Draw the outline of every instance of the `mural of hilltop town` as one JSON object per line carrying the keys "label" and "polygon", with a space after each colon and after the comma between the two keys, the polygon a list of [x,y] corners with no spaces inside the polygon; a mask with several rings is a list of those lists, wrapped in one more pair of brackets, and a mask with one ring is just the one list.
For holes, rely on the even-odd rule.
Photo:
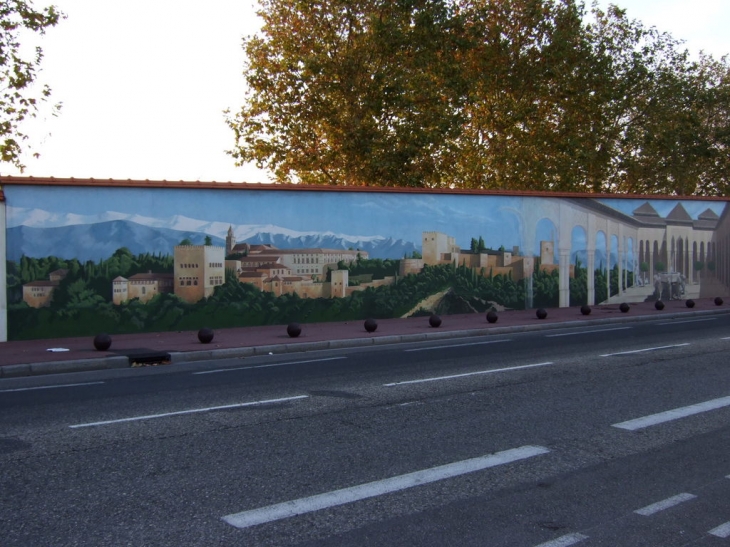
{"label": "mural of hilltop town", "polygon": [[682,298],[727,292],[730,224],[724,201],[522,197],[518,196],[267,189],[136,188],[110,185],[98,187],[11,184],[5,185],[8,339],[19,339],[146,331],[178,330],[249,325],[391,317],[590,304],[658,298]]}

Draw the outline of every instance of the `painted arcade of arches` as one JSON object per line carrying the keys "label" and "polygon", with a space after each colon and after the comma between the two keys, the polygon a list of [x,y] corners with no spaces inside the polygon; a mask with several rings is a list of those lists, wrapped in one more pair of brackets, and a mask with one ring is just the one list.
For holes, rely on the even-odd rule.
{"label": "painted arcade of arches", "polygon": [[[709,207],[693,219],[682,204],[678,204],[663,218],[648,201],[627,215],[594,199],[567,198],[558,199],[525,200],[523,210],[514,212],[519,217],[523,240],[527,249],[539,249],[539,234],[544,234],[546,222],[552,231],[559,270],[559,307],[570,306],[570,272],[577,259],[587,271],[587,304],[592,305],[604,302],[596,302],[596,270],[605,272],[606,292],[609,296],[608,302],[641,302],[654,293],[657,281],[669,274],[682,281],[682,298],[715,296],[727,293],[730,282],[730,219],[726,207],[720,216]],[[611,272],[618,269],[618,294],[611,294]]]}

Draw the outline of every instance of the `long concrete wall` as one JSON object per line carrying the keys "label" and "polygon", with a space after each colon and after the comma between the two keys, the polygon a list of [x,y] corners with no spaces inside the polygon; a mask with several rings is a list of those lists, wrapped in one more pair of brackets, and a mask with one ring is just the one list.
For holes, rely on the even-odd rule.
{"label": "long concrete wall", "polygon": [[[558,276],[554,305],[570,306],[572,280],[579,265],[586,272],[585,303],[593,305],[607,301],[641,301],[653,294],[657,278],[675,273],[682,289],[671,297],[690,296],[711,290],[719,295],[727,291],[730,247],[727,236],[728,214],[726,200],[660,197],[535,194],[508,195],[491,193],[221,184],[39,179],[0,177],[4,199],[0,213],[0,299],[0,339],[73,334],[72,322],[121,331],[171,328],[204,315],[205,301],[226,290],[232,278],[268,297],[238,289],[242,302],[217,303],[218,316],[250,322],[282,320],[295,311],[336,320],[338,310],[350,317],[354,310],[391,310],[386,303],[401,297],[397,285],[407,276],[429,277],[429,268],[458,267],[474,290],[474,301],[483,300],[478,291],[494,276],[501,276],[512,284],[507,293],[525,292],[524,301],[509,301],[508,306],[532,306],[535,289],[532,282],[535,274]],[[362,263],[377,272],[377,260],[391,262],[383,280],[358,269]],[[407,294],[437,308],[441,289],[431,294]],[[341,267],[354,272],[348,286],[333,289],[345,276],[331,272]],[[33,333],[17,332],[20,324],[35,325]],[[418,305],[416,301],[398,304],[409,310]],[[196,255],[184,254],[183,249],[198,249]],[[610,283],[618,275],[618,291]],[[13,268],[9,286],[7,264]],[[467,309],[470,304],[457,305],[452,309]],[[65,325],[55,318],[71,318]]]}
{"label": "long concrete wall", "polygon": [[0,200],[0,257],[2,257],[0,264],[0,342],[7,341],[8,332],[7,329],[7,289],[6,252],[6,208],[4,200]]}

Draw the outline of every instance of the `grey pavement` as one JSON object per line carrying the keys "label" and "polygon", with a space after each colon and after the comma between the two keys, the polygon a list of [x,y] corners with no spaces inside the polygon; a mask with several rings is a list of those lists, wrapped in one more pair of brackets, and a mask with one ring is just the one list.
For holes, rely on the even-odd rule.
{"label": "grey pavement", "polygon": [[631,303],[627,312],[622,312],[618,303],[591,307],[590,315],[583,315],[579,307],[548,309],[546,319],[537,319],[535,310],[516,310],[500,312],[496,323],[488,323],[484,314],[445,315],[439,327],[431,327],[428,317],[377,320],[376,332],[366,332],[363,321],[300,324],[301,334],[294,338],[287,335],[287,325],[230,328],[215,330],[213,340],[206,344],[200,342],[197,331],[182,331],[113,335],[111,347],[105,352],[94,349],[93,337],[86,337],[0,342],[0,378],[153,365],[173,365],[177,363],[270,354],[291,353],[397,343],[503,334],[536,330],[608,324],[617,322],[686,319],[697,316],[720,314],[730,314],[730,301],[717,305],[714,298],[696,298],[694,307],[689,308],[684,300],[666,301],[664,309],[657,310],[653,302]]}

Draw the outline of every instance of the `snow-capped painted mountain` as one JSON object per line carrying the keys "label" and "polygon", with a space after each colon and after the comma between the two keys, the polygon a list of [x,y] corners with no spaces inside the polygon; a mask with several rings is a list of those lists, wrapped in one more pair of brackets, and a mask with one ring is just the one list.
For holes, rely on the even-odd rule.
{"label": "snow-capped painted mountain", "polygon": [[[99,223],[121,220],[132,222],[143,226],[189,232],[200,233],[225,240],[229,229],[232,228],[237,242],[249,242],[258,237],[266,238],[265,233],[283,242],[290,241],[298,245],[297,238],[315,241],[319,238],[331,240],[341,239],[347,242],[347,246],[369,243],[373,245],[381,241],[391,239],[380,235],[351,235],[331,232],[297,231],[272,224],[260,224],[238,225],[224,222],[201,220],[178,215],[162,218],[147,217],[135,214],[110,211],[95,215],[64,214],[54,213],[39,209],[8,207],[7,224],[9,228],[21,226],[36,228],[50,228]],[[334,248],[343,248],[340,244]]]}
{"label": "snow-capped painted mountain", "polygon": [[[178,215],[165,219],[161,219],[111,212],[100,215],[58,215],[37,209],[21,210],[16,208],[12,213],[7,232],[7,259],[17,261],[23,255],[37,258],[51,256],[67,259],[76,258],[81,261],[95,261],[111,256],[118,248],[127,247],[133,254],[150,253],[172,254],[174,246],[186,238],[197,244],[203,244],[206,235],[210,236],[214,245],[225,246],[225,240],[230,224],[197,220]],[[233,227],[237,243],[266,243],[282,249],[301,248],[359,249],[367,252],[371,258],[401,258],[418,250],[413,243],[380,236],[353,236],[328,232],[299,232],[272,225],[245,225]]]}
{"label": "snow-capped painted mountain", "polygon": [[[204,244],[205,235],[197,232],[185,232],[160,228],[153,228],[122,220],[46,228],[16,226],[7,230],[7,258],[17,262],[23,255],[35,258],[53,256],[65,259],[75,258],[82,262],[90,260],[95,262],[99,260],[108,258],[119,248],[126,247],[134,254],[153,253],[172,254],[174,246],[179,244],[185,238],[190,239],[193,244]],[[214,245],[224,246],[226,241],[212,237]]]}

